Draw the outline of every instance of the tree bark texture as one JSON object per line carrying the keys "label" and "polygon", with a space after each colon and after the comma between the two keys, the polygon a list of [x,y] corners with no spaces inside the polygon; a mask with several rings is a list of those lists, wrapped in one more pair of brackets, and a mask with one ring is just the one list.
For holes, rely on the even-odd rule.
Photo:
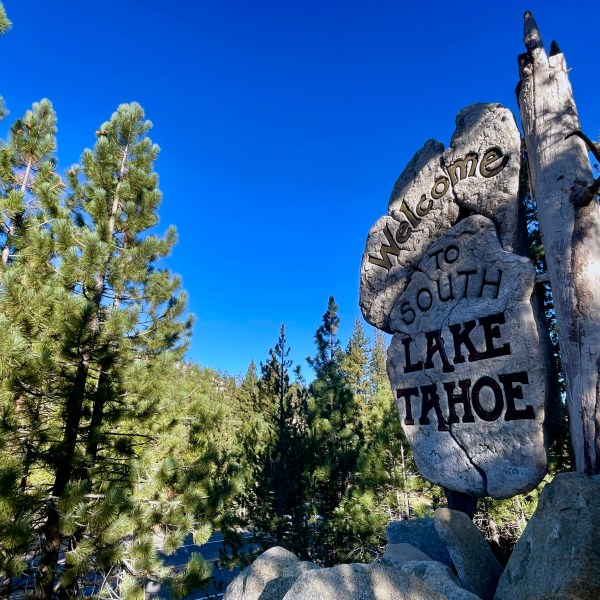
{"label": "tree bark texture", "polygon": [[580,126],[564,57],[554,41],[548,56],[531,13],[525,13],[524,41],[527,52],[519,56],[520,82],[517,92],[526,145],[532,194],[537,202],[538,218],[552,290],[565,380],[572,441],[577,471],[592,474],[600,473],[600,217],[598,202],[591,188],[594,180],[586,146],[580,138],[572,135]]}

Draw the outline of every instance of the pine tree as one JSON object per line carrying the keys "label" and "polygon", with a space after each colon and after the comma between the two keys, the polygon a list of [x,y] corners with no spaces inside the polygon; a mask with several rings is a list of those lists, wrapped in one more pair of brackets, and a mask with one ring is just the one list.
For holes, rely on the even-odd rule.
{"label": "pine tree", "polygon": [[369,370],[372,394],[389,388],[389,380],[387,374],[387,347],[384,333],[380,330],[376,329],[374,342],[372,348],[370,359]]}
{"label": "pine tree", "polygon": [[269,359],[261,365],[261,376],[258,382],[258,404],[262,409],[254,415],[249,427],[246,441],[252,468],[252,487],[248,499],[250,516],[262,547],[267,548],[276,545],[283,546],[300,555],[306,555],[306,496],[304,474],[307,448],[306,441],[306,405],[305,390],[299,370],[295,370],[295,382],[291,378],[292,361],[288,358],[290,350],[287,344],[283,325],[278,340],[274,348],[269,351]]}
{"label": "pine tree", "polygon": [[2,2],[0,2],[0,35],[5,34],[11,28],[12,24],[7,15],[4,6]]}
{"label": "pine tree", "polygon": [[259,408],[259,395],[258,384],[259,380],[255,363],[251,360],[245,376],[241,382],[235,394],[235,400],[236,408],[235,413],[238,418],[244,422],[250,421]]}
{"label": "pine tree", "polygon": [[241,532],[250,525],[249,512],[254,506],[256,498],[255,494],[256,478],[259,471],[260,455],[267,430],[266,423],[259,411],[259,380],[254,360],[251,360],[245,376],[237,384],[232,392],[229,404],[233,438],[229,445],[236,448],[230,452],[230,459],[238,465],[244,481],[244,486],[229,507],[222,520],[221,529],[224,540],[223,544],[224,548],[220,553],[222,563],[230,567],[241,564],[245,561],[244,547],[246,542]]}
{"label": "pine tree", "polygon": [[[152,443],[144,445],[136,457],[131,479],[136,481],[134,497],[139,507],[148,512],[148,521],[154,524],[151,531],[154,537],[160,539],[163,552],[169,555],[182,545],[186,536],[191,532],[195,544],[203,544],[209,539],[215,528],[220,526],[224,507],[233,496],[240,493],[243,483],[240,466],[233,458],[238,452],[228,406],[232,398],[227,379],[209,369],[202,369],[192,363],[178,362],[167,378],[153,372],[146,379],[147,390],[143,395],[151,395],[158,382],[166,388],[160,395],[168,398],[145,431],[151,437]],[[165,579],[173,594],[187,595],[192,588],[206,583],[212,569],[198,555],[183,574],[169,574]],[[161,361],[157,361],[157,368],[163,368]],[[139,429],[135,427],[131,429],[139,434]]]}
{"label": "pine tree", "polygon": [[387,520],[408,519],[414,516],[423,516],[439,505],[439,499],[443,496],[442,489],[428,482],[420,476],[413,457],[412,450],[403,431],[386,370],[387,354],[387,346],[385,335],[380,331],[376,331],[370,362],[370,379],[373,396],[370,404],[372,408],[370,422],[374,427],[369,433],[369,444],[365,444],[365,451],[361,457],[361,485],[367,489],[376,490],[378,506],[386,515]]}
{"label": "pine tree", "polygon": [[[113,428],[124,414],[123,398],[127,396],[124,377],[129,369],[153,358],[161,351],[180,353],[187,325],[179,319],[185,307],[185,297],[175,295],[180,283],[169,274],[153,267],[154,260],[168,254],[175,240],[174,231],[170,230],[165,239],[143,234],[157,222],[156,209],[160,201],[156,175],[152,169],[158,150],[146,136],[151,124],[144,121],[141,106],[121,105],[110,121],[101,126],[94,151],[83,152],[82,167],[71,168],[69,207],[73,220],[60,220],[55,227],[58,280],[57,294],[65,301],[67,327],[56,332],[63,337],[61,353],[64,364],[60,385],[64,400],[62,407],[62,431],[48,456],[48,467],[52,474],[51,497],[62,500],[68,498],[72,485],[94,492],[97,485],[104,491],[104,481],[97,466],[101,454],[112,463],[108,480],[119,483],[126,477],[131,445],[124,435],[103,436],[103,427]],[[58,506],[51,500],[42,533],[44,541],[39,562],[35,598],[51,598],[61,543],[65,536]]]}
{"label": "pine tree", "polygon": [[[150,125],[138,104],[123,105],[97,130],[97,143],[68,174],[69,194],[54,171],[54,127],[52,107],[43,100],[11,128],[11,141],[0,149],[4,246],[0,287],[0,328],[3,334],[3,364],[8,367],[2,381],[2,409],[0,452],[14,456],[9,470],[0,473],[0,488],[8,492],[4,515],[12,514],[16,525],[33,524],[33,533],[41,542],[36,571],[34,597],[51,599],[57,582],[58,597],[74,597],[89,573],[119,572],[123,597],[135,596],[150,577],[168,577],[152,541],[155,526],[166,532],[165,545],[170,548],[192,530],[203,540],[228,497],[239,491],[239,475],[228,454],[227,440],[235,437],[224,425],[226,412],[204,402],[206,384],[180,384],[201,377],[181,362],[191,322],[184,317],[185,303],[179,279],[155,264],[169,253],[177,237],[172,227],[163,238],[150,234],[161,198],[153,165],[158,149],[147,136]],[[0,564],[9,588],[25,546],[31,542],[14,529],[13,539],[0,540]],[[185,577],[171,578],[175,596],[191,584],[205,580],[209,569],[199,558],[193,559]],[[68,548],[64,572],[58,578],[57,559],[65,544]],[[195,415],[186,414],[181,405],[194,405]],[[198,416],[208,427],[192,422]],[[0,513],[0,528],[7,519]]]}
{"label": "pine tree", "polygon": [[348,384],[357,401],[362,405],[368,401],[369,391],[369,341],[365,335],[360,321],[357,318],[354,324],[353,331],[342,358],[342,369],[345,374]]}
{"label": "pine tree", "polygon": [[[42,516],[47,495],[41,486],[33,489],[29,482],[32,471],[38,473],[39,457],[47,451],[49,438],[53,431],[39,386],[48,377],[45,368],[40,368],[56,348],[56,342],[42,332],[50,315],[48,308],[48,283],[52,275],[52,244],[48,222],[62,215],[59,206],[60,194],[64,186],[54,171],[56,118],[50,101],[42,100],[12,125],[8,142],[0,146],[0,202],[2,246],[2,260],[0,264],[0,328],[2,341],[1,404],[3,417],[0,426],[2,464],[7,466],[2,479],[5,512],[3,518],[12,521],[0,543],[1,566],[4,577],[2,595],[9,596],[13,590],[13,577],[17,577],[23,565],[23,558],[35,539],[34,525]],[[37,366],[33,365],[33,355],[40,359]]]}
{"label": "pine tree", "polygon": [[[330,524],[328,537],[335,560],[339,562],[357,561],[368,562],[380,555],[386,542],[385,529],[389,521],[421,514],[431,506],[430,484],[418,476],[410,448],[403,433],[386,372],[386,343],[382,332],[376,332],[373,344],[360,362],[365,367],[363,393],[357,396],[365,399],[360,406],[361,423],[360,428],[361,440],[353,483],[346,491],[339,505],[335,510]],[[360,356],[353,349],[352,337],[346,354],[345,361],[351,356]],[[354,333],[353,339],[361,338]]]}
{"label": "pine tree", "polygon": [[31,237],[26,236],[28,226],[32,226],[38,216],[38,227],[48,218],[57,217],[60,194],[64,186],[59,176],[55,173],[56,129],[56,116],[52,105],[47,99],[43,99],[11,126],[9,141],[0,147],[0,211],[2,218],[0,229],[2,236],[2,266],[6,265],[14,254],[26,240],[28,247],[33,241]]}
{"label": "pine tree", "polygon": [[336,556],[335,545],[330,535],[334,512],[339,506],[347,490],[354,484],[360,443],[358,407],[342,366],[343,356],[337,334],[340,322],[334,298],[330,296],[327,309],[315,336],[317,354],[307,360],[315,372],[315,378],[310,387],[309,418],[309,428],[312,447],[312,463],[306,467],[310,470],[315,533],[313,557],[326,564],[333,562]]}

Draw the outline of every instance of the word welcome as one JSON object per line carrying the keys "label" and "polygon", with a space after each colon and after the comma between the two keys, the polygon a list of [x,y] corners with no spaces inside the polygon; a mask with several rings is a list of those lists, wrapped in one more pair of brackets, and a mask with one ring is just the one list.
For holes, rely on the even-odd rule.
{"label": "word welcome", "polygon": [[456,161],[445,168],[447,176],[441,175],[436,178],[430,191],[430,199],[424,193],[412,209],[403,198],[399,211],[406,217],[406,221],[401,221],[394,234],[387,223],[383,231],[387,241],[381,245],[380,252],[381,258],[369,254],[368,261],[389,271],[392,267],[390,256],[398,257],[404,243],[409,239],[424,217],[430,212],[434,205],[434,200],[439,200],[448,192],[449,188],[465,178],[475,176],[477,172],[484,178],[494,177],[504,169],[509,159],[509,155],[504,155],[499,147],[492,147],[485,152],[481,160],[476,152],[470,152],[463,158]]}
{"label": "word welcome", "polygon": [[[506,405],[504,421],[535,419],[534,407],[527,405],[523,408],[517,408],[515,401],[524,399],[522,384],[529,384],[527,371],[503,374],[498,375],[498,380],[489,376],[483,376],[474,383],[468,378],[454,382],[439,383],[395,390],[397,398],[405,401],[406,414],[404,424],[410,426],[415,424],[412,407],[412,398],[420,398],[420,411],[419,425],[427,425],[431,423],[429,414],[433,410],[437,419],[438,431],[450,431],[450,425],[461,422],[456,410],[457,405],[462,405],[462,423],[475,423],[475,415],[485,422],[493,422],[500,418]],[[447,418],[442,411],[440,395],[442,385],[447,401]],[[458,384],[459,393],[455,391]]]}

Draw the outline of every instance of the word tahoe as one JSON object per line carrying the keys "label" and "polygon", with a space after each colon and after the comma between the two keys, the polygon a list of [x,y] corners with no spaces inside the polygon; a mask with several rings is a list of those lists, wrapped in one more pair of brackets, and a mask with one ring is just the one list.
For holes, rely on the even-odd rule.
{"label": "word tahoe", "polygon": [[[517,407],[516,400],[524,400],[523,386],[529,383],[528,373],[523,371],[511,373],[501,374],[496,377],[482,376],[474,382],[470,379],[424,385],[417,387],[396,389],[396,397],[405,402],[405,425],[415,425],[412,398],[420,399],[420,415],[418,421],[419,425],[427,425],[431,423],[429,415],[433,409],[438,423],[438,431],[450,431],[450,425],[461,422],[456,409],[457,405],[462,405],[462,423],[475,423],[475,415],[483,421],[490,422],[498,420],[504,411],[504,421],[510,421],[535,419],[535,413],[532,406]],[[447,418],[442,411],[442,398],[446,396]]]}

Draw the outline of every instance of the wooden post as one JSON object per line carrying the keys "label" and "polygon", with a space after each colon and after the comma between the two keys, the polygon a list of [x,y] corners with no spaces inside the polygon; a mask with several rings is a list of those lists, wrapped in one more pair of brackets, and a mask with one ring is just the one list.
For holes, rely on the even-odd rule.
{"label": "wooden post", "polygon": [[580,137],[572,134],[581,129],[563,55],[554,41],[547,56],[532,13],[525,13],[524,41],[527,52],[519,56],[520,78],[518,98],[526,145],[532,193],[537,203],[539,224],[545,251],[556,316],[562,363],[565,376],[571,435],[577,471],[592,474],[600,473],[600,215],[587,147]]}

